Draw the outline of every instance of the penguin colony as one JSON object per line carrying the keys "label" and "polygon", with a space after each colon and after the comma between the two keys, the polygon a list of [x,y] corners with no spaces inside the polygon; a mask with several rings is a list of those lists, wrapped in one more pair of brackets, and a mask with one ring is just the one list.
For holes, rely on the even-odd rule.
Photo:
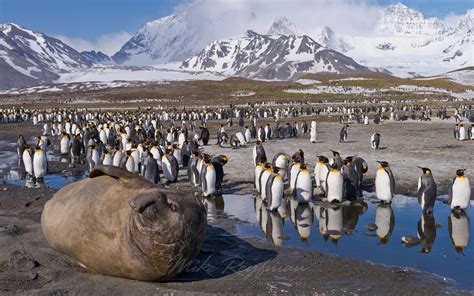
{"label": "penguin colony", "polygon": [[[264,148],[265,142],[269,140],[295,137],[300,133],[308,136],[310,142],[315,143],[319,140],[316,120],[312,121],[309,126],[306,122],[281,125],[277,120],[276,127],[269,124],[258,126],[257,119],[273,117],[277,118],[327,112],[331,114],[332,110],[263,109],[254,113],[232,108],[221,113],[189,111],[177,112],[95,112],[84,110],[10,110],[9,115],[4,121],[31,121],[37,125],[43,124],[43,135],[37,138],[34,145],[29,145],[23,136],[18,136],[18,154],[24,165],[25,170],[31,178],[41,180],[49,172],[46,153],[51,144],[50,137],[56,137],[59,141],[59,153],[70,157],[72,167],[85,159],[89,170],[100,164],[117,166],[141,175],[150,182],[176,183],[180,169],[186,170],[189,183],[200,190],[205,198],[216,194],[223,189],[224,167],[228,160],[225,155],[208,155],[202,147],[210,144],[210,133],[207,125],[209,120],[226,118],[226,112],[232,112],[226,125],[233,126],[232,116],[238,118],[243,131],[228,135],[223,124],[217,131],[217,143],[218,147],[235,149],[249,145],[253,142],[254,186],[258,194],[258,206],[269,211],[285,212],[284,194],[291,195],[290,203],[294,203],[296,210],[300,204],[301,217],[305,216],[305,205],[318,197],[332,204],[340,204],[345,201],[358,201],[361,197],[363,177],[368,171],[367,163],[363,158],[354,155],[342,158],[339,152],[333,150],[331,155],[318,155],[318,160],[314,165],[306,163],[303,150],[299,150],[291,156],[284,153],[278,153],[269,159]],[[469,205],[471,186],[464,169],[459,169],[453,181],[448,199],[454,215],[461,215]],[[418,183],[418,200],[423,213],[428,219],[433,213],[436,198],[437,188],[430,168],[420,167],[421,173]],[[376,196],[382,204],[390,204],[395,194],[395,179],[388,162],[379,160],[380,167],[376,170],[374,187]],[[349,122],[355,119],[360,124],[370,124],[368,117],[365,113],[371,110],[343,110],[348,116],[341,116],[342,127],[339,136],[339,142],[347,142],[350,134]],[[457,140],[473,140],[472,125],[460,123],[455,126],[454,134]],[[380,149],[381,133],[374,133],[370,140],[370,148]],[[379,111],[390,112],[390,120],[407,120],[396,115],[393,107]],[[425,109],[419,120],[429,120],[432,110]],[[320,217],[330,217],[336,211],[326,208]],[[306,223],[300,223],[297,227],[304,233]],[[244,126],[243,117],[250,119],[250,126]],[[388,215],[386,210],[381,206],[380,215]],[[445,119],[446,113],[438,112],[438,117]],[[385,119],[376,116],[375,124]],[[331,237],[336,238],[337,234],[333,233]]]}

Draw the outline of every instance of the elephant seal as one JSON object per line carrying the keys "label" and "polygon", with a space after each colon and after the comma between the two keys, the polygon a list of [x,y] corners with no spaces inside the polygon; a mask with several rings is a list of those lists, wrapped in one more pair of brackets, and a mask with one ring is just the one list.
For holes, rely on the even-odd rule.
{"label": "elephant seal", "polygon": [[74,259],[81,266],[92,272],[108,275],[145,281],[164,281],[178,274],[199,252],[204,240],[206,223],[206,213],[202,203],[193,196],[187,196],[175,190],[168,189],[150,182],[137,175],[113,166],[97,166],[90,173],[89,178],[69,185],[61,189],[45,205],[41,219],[43,233],[49,244],[56,250]]}

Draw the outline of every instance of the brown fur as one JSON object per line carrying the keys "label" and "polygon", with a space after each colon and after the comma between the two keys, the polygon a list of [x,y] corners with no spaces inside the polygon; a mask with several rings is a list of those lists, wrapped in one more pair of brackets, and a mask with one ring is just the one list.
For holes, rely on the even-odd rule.
{"label": "brown fur", "polygon": [[[52,199],[46,203],[42,216],[42,229],[47,240],[54,249],[73,258],[91,272],[146,281],[164,281],[176,275],[180,271],[180,266],[190,261],[198,254],[204,240],[206,221],[205,211],[201,203],[193,196],[187,196],[181,192],[165,189],[149,182],[136,175],[114,167],[100,166],[91,172],[90,178],[69,185],[58,191]],[[172,211],[173,205],[177,211]]]}

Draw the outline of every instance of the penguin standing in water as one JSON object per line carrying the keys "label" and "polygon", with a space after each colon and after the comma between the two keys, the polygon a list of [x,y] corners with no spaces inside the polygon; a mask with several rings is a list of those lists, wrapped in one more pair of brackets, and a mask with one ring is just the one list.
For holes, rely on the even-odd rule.
{"label": "penguin standing in water", "polygon": [[417,167],[423,170],[423,175],[419,177],[418,186],[418,200],[423,211],[423,212],[432,213],[435,203],[437,191],[437,186],[434,180],[431,170],[429,168]]}
{"label": "penguin standing in water", "polygon": [[177,160],[173,155],[173,151],[169,149],[166,149],[165,152],[162,157],[162,168],[164,177],[171,183],[176,183],[177,181],[179,169],[179,165]]}
{"label": "penguin standing in water", "polygon": [[352,157],[348,157],[344,160],[344,164],[341,170],[343,177],[343,199],[353,201],[358,198],[358,194],[359,188],[358,189],[359,182],[357,174],[352,164]]}
{"label": "penguin standing in water", "polygon": [[300,169],[296,177],[294,195],[298,203],[306,203],[312,200],[313,196],[313,187],[312,178],[308,169],[307,170],[306,164],[300,164]]}
{"label": "penguin standing in water", "polygon": [[42,150],[40,146],[37,146],[35,150],[34,156],[33,159],[33,169],[34,175],[36,179],[40,179],[44,178],[48,171],[48,165],[45,152]]}
{"label": "penguin standing in water", "polygon": [[197,166],[199,159],[199,158],[196,152],[192,153],[191,157],[188,163],[187,170],[188,179],[191,185],[195,186],[199,186],[199,172],[197,168]]}
{"label": "penguin standing in water", "polygon": [[201,173],[201,182],[202,192],[205,198],[206,197],[210,196],[215,193],[216,193],[216,172],[214,166],[211,161],[211,157],[210,156],[206,154],[203,158],[204,164]]}
{"label": "penguin standing in water", "polygon": [[23,154],[24,151],[27,144],[26,141],[22,135],[20,135],[18,136],[17,145],[17,154],[20,159],[22,158]]}
{"label": "penguin standing in water", "polygon": [[274,172],[271,174],[267,180],[266,187],[266,191],[267,209],[271,211],[277,211],[281,204],[283,199],[284,189],[284,183],[282,177],[277,173],[278,168],[274,168]]}
{"label": "penguin standing in water", "polygon": [[456,176],[453,180],[453,184],[449,192],[449,202],[451,209],[456,210],[465,210],[469,206],[471,191],[471,187],[470,182],[468,177],[464,175],[465,169],[460,169],[456,171]]}
{"label": "penguin standing in water", "polygon": [[31,177],[34,175],[33,166],[33,152],[30,146],[26,144],[24,150],[22,154],[22,159],[25,171],[26,171],[28,176]]}
{"label": "penguin standing in water", "polygon": [[215,184],[216,190],[221,190],[222,188],[222,184],[224,177],[224,168],[223,170],[224,165],[228,162],[228,157],[224,155],[219,155],[212,157],[211,162],[213,165],[216,172],[216,180]]}
{"label": "penguin standing in water", "polygon": [[343,183],[344,181],[343,176],[338,168],[336,163],[333,163],[329,172],[327,176],[325,193],[329,203],[341,202],[343,197]]}
{"label": "penguin standing in water", "polygon": [[264,147],[262,146],[262,142],[258,140],[257,140],[253,149],[253,156],[254,164],[257,165],[263,162],[266,162],[267,160],[267,159]]}
{"label": "penguin standing in water", "polygon": [[349,125],[347,124],[346,124],[341,128],[340,135],[340,139],[339,139],[341,143],[343,143],[347,141],[348,135],[348,129]]}
{"label": "penguin standing in water", "polygon": [[382,166],[376,171],[375,186],[375,190],[377,198],[383,203],[390,203],[394,195],[395,187],[395,182],[393,174],[389,166],[388,162],[384,161],[376,161]]}
{"label": "penguin standing in water", "polygon": [[451,240],[455,248],[456,252],[460,253],[460,254],[464,255],[463,250],[468,244],[470,235],[470,223],[469,218],[464,211],[460,212],[453,210],[450,214],[448,221],[448,229]]}
{"label": "penguin standing in water", "polygon": [[151,153],[148,153],[148,154],[145,158],[142,168],[141,175],[147,180],[155,184],[158,184],[160,180],[159,170],[158,165],[156,161]]}
{"label": "penguin standing in water", "polygon": [[371,147],[376,150],[379,149],[380,143],[380,134],[378,133],[374,133],[371,138]]}

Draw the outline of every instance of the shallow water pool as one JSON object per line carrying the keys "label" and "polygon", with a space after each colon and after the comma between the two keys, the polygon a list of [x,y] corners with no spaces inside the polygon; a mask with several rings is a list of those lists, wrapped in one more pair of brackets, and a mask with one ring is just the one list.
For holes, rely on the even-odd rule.
{"label": "shallow water pool", "polygon": [[[291,198],[287,198],[284,206],[277,211],[268,212],[259,197],[231,195],[205,199],[204,203],[208,210],[208,219],[211,223],[223,216],[234,217],[244,222],[236,225],[241,237],[262,237],[277,246],[297,248],[303,250],[320,252],[344,257],[361,259],[392,266],[406,267],[437,274],[443,277],[454,279],[459,288],[473,290],[474,256],[474,249],[470,240],[472,208],[463,213],[451,213],[450,207],[441,201],[437,201],[433,215],[423,215],[416,198],[397,195],[390,206],[376,203],[366,191],[364,201],[338,206],[318,202],[306,204],[299,204]],[[407,237],[408,243],[402,243],[402,237]]]}

